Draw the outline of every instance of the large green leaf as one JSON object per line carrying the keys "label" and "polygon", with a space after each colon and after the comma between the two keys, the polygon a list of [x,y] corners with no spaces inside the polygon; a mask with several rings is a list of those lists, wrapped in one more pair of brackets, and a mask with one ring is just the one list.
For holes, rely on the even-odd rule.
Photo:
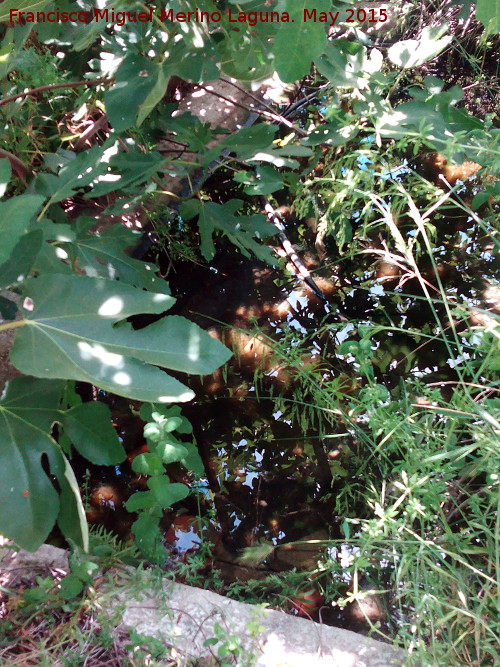
{"label": "large green leaf", "polygon": [[[367,87],[372,73],[380,71],[383,65],[383,55],[378,49],[373,49],[369,52],[365,47],[356,42],[352,43],[343,38],[328,43],[324,50],[324,54],[316,63],[319,72],[329,79],[333,86],[350,89],[356,88],[363,89]],[[324,125],[319,125],[318,130],[322,130]]]}
{"label": "large green leaf", "polygon": [[70,438],[74,446],[82,456],[97,465],[114,465],[126,459],[126,454],[112,425],[110,409],[105,404],[98,402],[87,402],[76,406],[63,414],[60,420],[64,427],[66,433]]}
{"label": "large green leaf", "polygon": [[58,174],[44,172],[38,175],[35,182],[35,188],[38,193],[48,198],[51,205],[74,196],[75,192],[82,189],[90,184],[101,174],[107,171],[107,165],[102,159],[105,151],[112,144],[111,140],[102,146],[94,146],[90,149],[77,155],[71,152],[67,151],[45,156],[46,165],[52,165]]}
{"label": "large green leaf", "polygon": [[23,281],[27,278],[32,267],[42,246],[43,238],[43,234],[41,229],[37,229],[33,231],[23,235],[13,249],[9,258],[4,264],[0,266],[0,290],[14,285]]}
{"label": "large green leaf", "polygon": [[145,105],[148,99],[152,101],[155,96],[154,91],[159,81],[163,86],[161,67],[150,59],[134,53],[130,53],[123,61],[116,74],[116,83],[105,95],[106,110],[111,124],[116,132],[121,132],[134,125],[141,105]]}
{"label": "large green leaf", "polygon": [[244,192],[250,195],[268,195],[283,188],[283,176],[272,167],[265,165],[256,168],[255,172],[243,171],[237,172],[234,177],[234,180],[245,185]]}
{"label": "large green leaf", "polygon": [[448,46],[452,40],[451,36],[441,36],[446,30],[446,26],[432,26],[423,28],[421,36],[418,40],[402,40],[391,46],[388,51],[388,58],[395,64],[404,68],[411,68],[419,66],[435,57]]}
{"label": "large green leaf", "polygon": [[145,184],[150,184],[151,180],[164,165],[165,161],[161,154],[151,150],[145,154],[138,151],[130,151],[126,153],[119,153],[109,160],[109,172],[97,179],[97,183],[85,197],[94,199],[110,192],[122,191],[129,196],[135,193],[144,194]]}
{"label": "large green leaf", "polygon": [[3,197],[7,189],[7,187],[11,177],[11,170],[10,161],[7,159],[0,159],[0,197]]}
{"label": "large green leaf", "polygon": [[490,34],[495,33],[500,33],[500,0],[477,0],[476,19],[482,22]]}
{"label": "large green leaf", "polygon": [[[49,4],[49,0],[5,0],[0,6],[0,22],[11,21],[10,11],[14,10],[26,12],[35,12],[43,10],[46,5]],[[17,16],[13,16],[14,22]]]}
{"label": "large green leaf", "polygon": [[141,313],[160,314],[174,303],[174,298],[164,294],[148,292],[118,282],[77,276],[49,275],[26,281],[25,294],[34,304],[33,310],[24,309],[24,327],[18,329],[11,352],[12,363],[23,373],[46,378],[60,378],[86,381],[116,394],[143,401],[160,403],[191,400],[194,394],[181,383],[150,364],[159,365],[186,373],[209,374],[230,358],[230,351],[195,324],[178,316],[165,317],[140,330],[135,330],[124,319]]}
{"label": "large green leaf", "polygon": [[230,34],[216,45],[224,74],[242,81],[253,81],[263,79],[272,75],[274,69],[269,54],[269,47],[268,40],[254,31],[250,31],[243,33]]}
{"label": "large green leaf", "polygon": [[156,80],[154,85],[144,101],[139,106],[139,110],[137,118],[137,126],[140,126],[155,107],[163,98],[165,94],[170,76],[169,64],[167,68],[163,65],[157,65],[155,76]]}
{"label": "large green leaf", "polygon": [[410,101],[399,105],[395,110],[391,110],[379,116],[375,119],[375,127],[381,136],[397,139],[408,133],[412,129],[416,132],[422,131],[425,135],[427,141],[431,141],[437,147],[441,149],[446,140],[446,136],[452,136],[446,132],[446,124],[442,114],[436,111],[429,105],[423,102],[415,101]]}
{"label": "large green leaf", "polygon": [[[327,44],[327,37],[325,25],[320,16],[321,12],[327,12],[332,9],[330,0],[293,0],[289,9],[291,23],[283,23],[274,41],[275,57],[275,67],[281,79],[286,82],[294,82],[309,72],[312,62],[322,54]],[[305,10],[312,12],[316,10],[316,20],[305,20]]]}
{"label": "large green leaf", "polygon": [[[199,30],[195,23],[190,24],[184,24],[197,32],[197,45],[190,44],[184,39],[176,43],[172,48],[168,63],[171,72],[175,69],[175,74],[184,80],[197,82],[213,80],[219,77],[218,59],[215,45],[203,31]],[[200,44],[200,39],[204,40],[203,44]]]}
{"label": "large green leaf", "polygon": [[[59,513],[59,496],[48,474],[55,475],[60,483],[65,479],[66,462],[57,444],[50,435],[51,426],[58,418],[57,409],[64,385],[61,381],[38,380],[25,377],[10,381],[0,402],[0,468],[2,475],[0,482],[0,533],[12,539],[23,548],[33,551],[46,539]],[[47,465],[43,469],[43,460]]]}
{"label": "large green leaf", "polygon": [[[158,269],[154,264],[134,259],[125,252],[126,248],[138,244],[140,233],[120,225],[115,225],[98,234],[83,233],[71,242],[63,243],[62,247],[69,252],[73,260],[77,260],[79,268],[89,277],[100,277],[120,280],[128,284],[155,292],[169,294],[169,289],[167,283],[156,275]],[[53,225],[56,232],[62,225]]]}
{"label": "large green leaf", "polygon": [[261,124],[246,128],[242,128],[222,141],[219,148],[228,148],[237,155],[240,160],[244,161],[254,156],[257,152],[264,151],[271,151],[273,148],[273,144],[276,132],[276,128],[269,125]]}
{"label": "large green leaf", "polygon": [[276,262],[276,258],[270,248],[255,240],[269,237],[276,234],[277,230],[275,226],[267,222],[263,216],[258,214],[249,216],[243,215],[236,216],[235,213],[240,207],[242,203],[234,199],[222,205],[211,202],[205,203],[198,199],[189,201],[181,207],[181,213],[187,220],[197,215],[201,241],[201,252],[205,259],[210,260],[215,256],[215,247],[212,240],[213,231],[218,230],[228,237],[230,241],[238,247],[244,256],[250,257],[250,251],[259,259],[273,266]]}
{"label": "large green leaf", "polygon": [[66,539],[70,539],[87,551],[89,546],[89,539],[88,526],[78,484],[73,471],[67,459],[64,459],[65,466],[64,477],[60,477],[58,480],[61,490],[60,499],[60,509],[57,521],[60,528]]}
{"label": "large green leaf", "polygon": [[25,195],[15,196],[4,202],[0,202],[0,265],[7,261],[11,253],[18,242],[27,230],[32,219],[40,209],[44,200],[42,196],[27,194]]}

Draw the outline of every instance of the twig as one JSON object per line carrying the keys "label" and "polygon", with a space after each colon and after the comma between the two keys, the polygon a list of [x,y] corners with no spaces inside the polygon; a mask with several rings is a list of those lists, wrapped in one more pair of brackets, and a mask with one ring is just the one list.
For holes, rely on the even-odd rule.
{"label": "twig", "polygon": [[[204,90],[208,93],[228,102],[233,105],[251,113],[255,113],[261,116],[267,117],[284,125],[295,132],[299,136],[304,137],[308,136],[308,133],[295,125],[282,116],[273,112],[259,109],[239,103],[224,95],[208,88],[201,84],[195,84],[195,87]],[[260,101],[259,99],[259,104],[263,104]]]}
{"label": "twig", "polygon": [[36,95],[39,93],[51,90],[66,88],[72,88],[85,85],[92,86],[98,85],[102,83],[112,83],[115,78],[100,78],[102,79],[91,80],[87,80],[76,82],[46,85],[7,97],[0,100],[0,106],[5,105],[17,99]]}
{"label": "twig", "polygon": [[75,144],[74,148],[77,152],[82,149],[87,141],[98,132],[106,127],[108,120],[107,115],[103,114],[80,134],[79,138]]}

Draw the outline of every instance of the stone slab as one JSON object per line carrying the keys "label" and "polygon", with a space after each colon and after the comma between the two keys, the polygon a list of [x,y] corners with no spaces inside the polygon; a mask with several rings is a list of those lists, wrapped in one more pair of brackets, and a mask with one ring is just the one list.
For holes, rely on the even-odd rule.
{"label": "stone slab", "polygon": [[[120,593],[120,601],[126,606],[122,616],[123,625],[145,635],[152,636],[174,646],[179,653],[188,657],[206,659],[217,654],[218,648],[226,641],[238,637],[242,648],[241,654],[249,659],[248,665],[259,667],[386,667],[404,664],[404,653],[389,645],[346,630],[330,627],[278,611],[266,609],[228,599],[212,592],[163,580],[164,595],[151,589],[143,599],[124,598]],[[223,630],[223,638],[219,643],[210,647],[205,646],[205,641],[219,634],[213,627],[217,624]],[[256,626],[261,626],[256,633]]]}
{"label": "stone slab", "polygon": [[[240,667],[392,667],[405,665],[405,653],[389,645],[343,629],[334,628],[276,611],[232,600],[209,591],[175,583],[166,578],[161,579],[146,570],[122,585],[116,591],[113,603],[106,611],[113,619],[119,610],[122,626],[163,641],[181,658],[207,659],[217,655],[222,644],[236,639],[241,648],[237,655]],[[42,567],[67,571],[67,552],[44,544],[36,553],[0,548],[0,574],[4,575],[23,569]],[[205,641],[218,636],[219,643],[206,647]]]}

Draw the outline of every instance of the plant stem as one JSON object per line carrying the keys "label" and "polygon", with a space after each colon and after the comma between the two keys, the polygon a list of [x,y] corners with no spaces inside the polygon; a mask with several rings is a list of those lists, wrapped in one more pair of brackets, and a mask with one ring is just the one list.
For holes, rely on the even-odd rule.
{"label": "plant stem", "polygon": [[18,320],[10,322],[8,322],[4,324],[0,324],[0,332],[11,329],[16,328],[23,326],[27,323],[27,320],[23,319],[22,320]]}

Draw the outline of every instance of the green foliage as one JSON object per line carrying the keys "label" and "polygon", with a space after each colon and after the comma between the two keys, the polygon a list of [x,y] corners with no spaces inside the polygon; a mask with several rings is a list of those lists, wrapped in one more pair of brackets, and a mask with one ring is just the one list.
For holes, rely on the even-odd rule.
{"label": "green foliage", "polygon": [[500,33],[500,1],[498,0],[477,0],[476,18],[481,21],[490,33]]}
{"label": "green foliage", "polygon": [[[347,324],[335,355],[350,366],[360,389],[354,394],[325,381],[323,373],[314,369],[299,375],[298,384],[290,403],[280,397],[275,402],[286,418],[308,416],[304,428],[314,426],[328,432],[329,406],[335,414],[335,435],[340,422],[356,441],[355,473],[334,491],[335,513],[345,518],[342,527],[345,538],[333,542],[332,556],[323,563],[335,579],[376,582],[374,589],[387,588],[398,618],[392,630],[413,655],[416,665],[492,663],[498,661],[498,632],[490,623],[499,578],[497,515],[500,498],[497,471],[500,464],[498,400],[489,393],[498,383],[499,356],[498,315],[489,314],[486,329],[469,326],[469,306],[456,309],[448,291],[439,280],[437,291],[422,297],[431,312],[431,321],[417,329],[363,322]],[[400,203],[410,208],[420,241],[411,233],[404,237],[386,209],[384,216],[390,242],[398,249],[391,253],[386,247],[383,256],[408,268],[426,293],[427,284],[418,267],[425,258],[435,267],[438,248],[426,231],[427,209],[437,210],[445,202],[429,197],[427,208],[417,210],[410,194],[402,190]],[[440,382],[427,384],[418,350],[439,343],[457,378],[447,396]],[[368,593],[355,585],[345,596],[333,600],[343,607],[364,598]],[[390,390],[383,382],[404,361],[404,379]],[[326,320],[317,333],[322,340],[338,331]],[[311,336],[295,333],[295,348],[308,344]],[[480,253],[469,240],[466,244],[469,259]],[[290,343],[288,339],[279,352],[286,360]],[[397,291],[386,294],[400,303]],[[407,334],[404,343],[398,342],[397,334]],[[349,559],[340,556],[341,550],[350,554]],[[348,458],[343,450],[342,459],[345,466]],[[363,252],[358,242],[356,252]]]}
{"label": "green foliage", "polygon": [[[221,235],[243,254],[274,264],[274,255],[265,243],[276,231],[256,210],[250,197],[268,193],[293,202],[297,215],[317,217],[319,235],[348,262],[364,260],[368,251],[389,258],[403,271],[401,286],[394,287],[394,307],[406,309],[401,288],[410,278],[418,282],[432,319],[415,332],[393,325],[390,311],[381,325],[381,305],[371,321],[332,324],[331,313],[304,337],[290,328],[270,344],[298,377],[289,396],[273,397],[284,417],[324,436],[355,438],[359,445],[329,463],[335,484],[335,510],[342,518],[346,543],[359,551],[346,572],[353,579],[370,569],[370,559],[388,559],[402,619],[398,637],[423,659],[430,648],[433,663],[451,664],[462,642],[461,664],[495,662],[494,631],[488,626],[498,565],[492,554],[498,546],[493,517],[498,498],[498,405],[491,396],[498,382],[498,322],[490,313],[487,325],[471,328],[467,319],[473,300],[446,292],[439,280],[436,227],[459,209],[475,222],[465,251],[472,266],[489,245],[498,250],[495,210],[500,133],[492,116],[471,113],[470,81],[449,86],[433,59],[444,50],[466,48],[450,37],[446,2],[423,13],[418,3],[397,21],[394,44],[375,48],[361,21],[348,26],[343,2],[330,40],[326,35],[332,16],[304,22],[304,12],[335,13],[338,2],[281,0],[269,9],[288,13],[293,22],[233,23],[227,10],[263,11],[263,2],[204,2],[200,10],[222,12],[217,27],[161,20],[120,25],[105,22],[3,25],[0,49],[0,76],[3,87],[0,174],[0,287],[15,293],[1,297],[2,331],[15,333],[10,360],[25,376],[10,382],[0,402],[1,532],[28,549],[36,549],[57,521],[65,536],[87,549],[88,537],[83,508],[69,459],[73,448],[95,464],[117,465],[125,457],[104,404],[82,404],[71,392],[75,380],[145,403],[141,410],[149,451],[134,459],[134,471],[148,476],[147,488],[132,495],[126,506],[140,515],[133,525],[138,544],[147,559],[160,563],[166,555],[160,528],[164,510],[188,495],[188,485],[170,482],[165,466],[175,463],[201,475],[203,468],[195,446],[184,437],[191,429],[179,410],[161,404],[192,399],[192,391],[159,368],[193,374],[209,374],[228,359],[230,352],[187,319],[164,314],[175,303],[155,264],[134,259],[127,252],[139,235],[121,225],[94,231],[95,218],[73,212],[87,202],[106,215],[124,216],[142,206],[177,252],[212,261]],[[188,114],[180,116],[163,99],[173,74],[195,84],[227,74],[241,82],[259,81],[275,72],[290,83],[303,77],[318,99],[279,130],[269,119],[238,131],[213,145],[220,132]],[[425,151],[441,151],[449,162],[477,161],[487,176],[473,187],[470,207],[458,184],[452,194],[427,184],[413,169],[413,159]],[[440,343],[458,377],[451,401],[424,383],[415,347]],[[165,173],[188,184],[197,193],[164,221],[161,179]],[[216,197],[192,184],[213,171],[216,160],[226,169],[230,192],[243,192],[246,198]],[[304,368],[303,352],[317,350],[318,340],[335,346],[335,361],[351,378],[347,391],[344,375],[317,363]],[[83,561],[61,585],[62,596],[73,600],[90,582],[93,568]],[[9,21],[8,9],[35,11],[55,8],[53,1],[20,0],[1,4],[1,22]],[[478,2],[477,15],[493,34],[498,22],[498,3]],[[383,384],[396,359],[409,381],[390,390]],[[162,156],[154,147],[166,133],[179,143],[179,155]],[[220,636],[220,658],[239,657],[240,643]],[[421,272],[421,261],[428,261],[437,279],[433,292]],[[92,123],[93,113],[107,121],[104,138]],[[173,3],[175,11],[193,11],[200,2]],[[473,58],[481,72],[485,56],[479,47]],[[189,223],[197,218],[200,249]],[[412,26],[410,37],[398,33],[399,26]],[[413,403],[416,391],[429,403]],[[60,0],[61,11],[75,4]]]}
{"label": "green foliage", "polygon": [[181,414],[178,406],[167,409],[163,406],[143,404],[140,413],[141,418],[147,422],[144,428],[144,436],[147,441],[149,452],[138,455],[133,461],[132,467],[135,472],[148,476],[147,485],[149,490],[134,493],[125,504],[129,512],[140,512],[139,516],[132,526],[132,530],[135,535],[137,546],[149,561],[160,564],[166,559],[167,551],[162,542],[162,535],[160,524],[164,510],[187,497],[190,490],[185,484],[170,482],[165,465],[179,462],[198,476],[203,473],[203,464],[194,443],[181,441],[173,435],[174,430],[180,434],[190,434],[193,428]]}
{"label": "green foliage", "polygon": [[[1,531],[26,549],[35,549],[44,541],[57,518],[65,524],[71,522],[80,534],[80,542],[86,545],[88,541],[81,503],[73,473],[57,443],[51,435],[51,425],[59,419],[58,409],[64,383],[57,381],[37,380],[28,377],[16,379],[9,383],[0,403],[2,448],[1,449],[2,469],[10,471],[8,481],[0,485],[0,499],[3,506]],[[64,501],[63,505],[48,475],[40,466],[42,457],[47,457],[50,474],[57,478]],[[75,424],[75,430],[79,431],[79,427]]]}
{"label": "green foliage", "polygon": [[19,322],[20,329],[16,336],[11,354],[12,361],[20,371],[39,377],[69,379],[87,381],[114,393],[139,400],[168,402],[190,400],[194,394],[177,380],[168,377],[151,363],[186,372],[208,373],[227,360],[229,353],[225,348],[194,324],[180,317],[174,316],[162,319],[146,328],[135,330],[124,320],[138,313],[162,313],[173,304],[174,299],[163,293],[145,292],[122,283],[79,276],[48,275],[26,281],[23,295],[36,305],[31,311],[24,309],[24,319]]}
{"label": "green foliage", "polygon": [[[228,629],[221,626],[220,623],[214,623],[214,636],[209,638],[204,641],[204,646],[210,647],[217,646],[216,652],[219,659],[218,662],[222,667],[230,667],[236,664],[238,667],[253,664],[253,662],[248,662],[247,651],[242,644],[241,636],[228,634]],[[247,658],[243,663],[242,658]]]}
{"label": "green foliage", "polygon": [[213,203],[204,203],[198,200],[191,200],[181,206],[181,214],[188,220],[198,214],[198,223],[200,228],[201,246],[201,253],[206,260],[214,259],[215,249],[212,239],[212,235],[215,230],[220,230],[246,257],[250,257],[250,251],[258,258],[272,265],[276,265],[276,261],[271,250],[254,239],[260,240],[276,234],[276,228],[270,223],[265,221],[262,215],[247,216],[234,214],[242,207],[242,202],[233,198],[228,204],[221,205]]}
{"label": "green foliage", "polygon": [[447,31],[447,25],[439,25],[437,26],[430,26],[423,29],[419,40],[401,40],[389,48],[388,53],[389,59],[396,65],[403,68],[410,68],[417,67],[432,59],[448,46],[452,40],[451,36],[440,37]]}

